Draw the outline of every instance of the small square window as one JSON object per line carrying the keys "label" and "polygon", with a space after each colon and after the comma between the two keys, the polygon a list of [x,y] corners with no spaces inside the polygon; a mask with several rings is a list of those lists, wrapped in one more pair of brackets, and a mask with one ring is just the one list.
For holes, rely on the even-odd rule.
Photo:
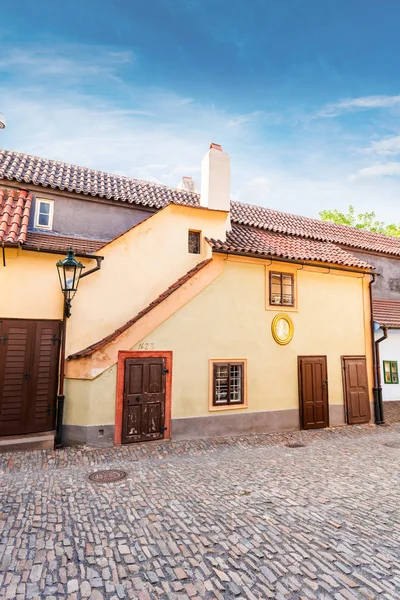
{"label": "small square window", "polygon": [[294,307],[294,275],[290,273],[269,272],[269,297],[270,305]]}
{"label": "small square window", "polygon": [[194,231],[189,231],[188,234],[188,249],[189,253],[198,254],[200,254],[200,247],[201,243],[200,232]]}
{"label": "small square window", "polygon": [[244,362],[238,362],[224,363],[216,362],[213,365],[213,406],[236,405],[244,404]]}
{"label": "small square window", "polygon": [[36,228],[47,229],[51,230],[53,225],[53,220],[54,202],[50,200],[46,200],[36,199],[36,205],[34,227]]}
{"label": "small square window", "polygon": [[383,361],[384,381],[388,384],[399,384],[398,371],[398,361]]}

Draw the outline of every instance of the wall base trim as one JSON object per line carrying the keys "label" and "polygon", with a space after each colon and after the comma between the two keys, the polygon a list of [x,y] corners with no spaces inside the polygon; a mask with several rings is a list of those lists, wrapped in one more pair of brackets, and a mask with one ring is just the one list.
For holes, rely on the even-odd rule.
{"label": "wall base trim", "polygon": [[299,409],[287,409],[289,410],[271,411],[266,411],[250,413],[244,413],[232,415],[215,415],[203,417],[199,417],[172,419],[172,440],[183,440],[247,434],[252,433],[266,433],[291,431],[300,429],[299,413]]}
{"label": "wall base trim", "polygon": [[114,425],[101,425],[91,426],[69,425],[63,425],[63,441],[65,445],[76,445],[87,444],[92,446],[103,447],[113,446],[114,442]]}

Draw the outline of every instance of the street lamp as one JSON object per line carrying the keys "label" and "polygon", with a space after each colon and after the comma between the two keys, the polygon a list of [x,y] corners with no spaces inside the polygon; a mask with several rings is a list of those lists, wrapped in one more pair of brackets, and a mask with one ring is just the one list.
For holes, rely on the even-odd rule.
{"label": "street lamp", "polygon": [[61,260],[56,263],[62,292],[63,292],[65,300],[65,317],[69,318],[71,315],[70,308],[71,310],[71,302],[76,293],[81,275],[82,269],[85,269],[84,265],[76,260],[71,246],[65,259]]}
{"label": "street lamp", "polygon": [[64,397],[64,379],[65,357],[66,323],[66,319],[71,316],[71,302],[74,297],[77,290],[82,271],[85,268],[83,264],[76,260],[71,246],[67,254],[66,258],[56,263],[62,292],[64,296],[64,304],[61,343],[59,377],[59,383],[57,401],[57,412],[56,427],[55,448],[62,448],[63,444],[62,427],[65,395]]}

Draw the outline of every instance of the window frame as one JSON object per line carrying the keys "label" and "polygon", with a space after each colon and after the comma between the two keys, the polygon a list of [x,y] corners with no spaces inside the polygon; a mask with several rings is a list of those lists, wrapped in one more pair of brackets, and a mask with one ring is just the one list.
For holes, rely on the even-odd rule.
{"label": "window frame", "polygon": [[[394,384],[399,384],[398,365],[398,361],[384,360],[383,363],[383,369],[384,383],[389,385]],[[386,378],[386,374],[388,373],[390,377],[390,381],[389,382]],[[385,366],[389,364],[389,370],[387,373]],[[393,376],[395,373],[395,381],[393,380]],[[395,368],[393,371],[393,366],[395,366]]]}
{"label": "window frame", "polygon": [[[188,236],[187,240],[188,246],[188,253],[191,254],[199,255],[201,254],[202,246],[201,231],[197,230],[189,229],[188,232]],[[199,244],[199,252],[191,252],[189,248],[190,233],[191,234],[195,234],[198,236]]]}
{"label": "window frame", "polygon": [[[232,358],[225,359],[209,359],[209,411],[220,411],[244,409],[248,408],[247,399],[247,359],[239,358],[232,359]],[[215,404],[215,398],[216,388],[215,379],[216,367],[221,366],[228,366],[229,371],[228,374],[228,397],[230,393],[230,366],[240,365],[242,368],[242,379],[241,394],[242,398],[241,402],[231,403],[229,397],[227,402],[223,404]]]}
{"label": "window frame", "polygon": [[[295,308],[295,280],[294,273],[283,271],[275,271],[269,270],[269,307],[282,307]],[[287,303],[283,303],[283,276],[287,276],[291,279],[292,301],[290,304]],[[279,303],[272,302],[272,276],[280,276],[280,290],[281,302]]]}
{"label": "window frame", "polygon": [[[41,198],[36,198],[35,203],[34,229],[39,229],[52,230],[53,226],[54,206],[54,202],[55,201]],[[40,207],[42,203],[49,205],[49,225],[43,225],[39,223],[40,211]]]}

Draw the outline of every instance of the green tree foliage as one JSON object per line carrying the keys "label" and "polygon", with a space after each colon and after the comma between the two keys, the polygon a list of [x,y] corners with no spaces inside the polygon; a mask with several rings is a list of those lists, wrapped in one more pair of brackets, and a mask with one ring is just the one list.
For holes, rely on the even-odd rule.
{"label": "green tree foliage", "polygon": [[353,206],[350,205],[347,213],[343,213],[336,209],[332,210],[324,210],[319,213],[321,220],[331,222],[337,224],[345,225],[382,234],[395,237],[400,237],[400,226],[393,223],[387,225],[384,223],[377,220],[375,212],[368,212],[356,214]]}

